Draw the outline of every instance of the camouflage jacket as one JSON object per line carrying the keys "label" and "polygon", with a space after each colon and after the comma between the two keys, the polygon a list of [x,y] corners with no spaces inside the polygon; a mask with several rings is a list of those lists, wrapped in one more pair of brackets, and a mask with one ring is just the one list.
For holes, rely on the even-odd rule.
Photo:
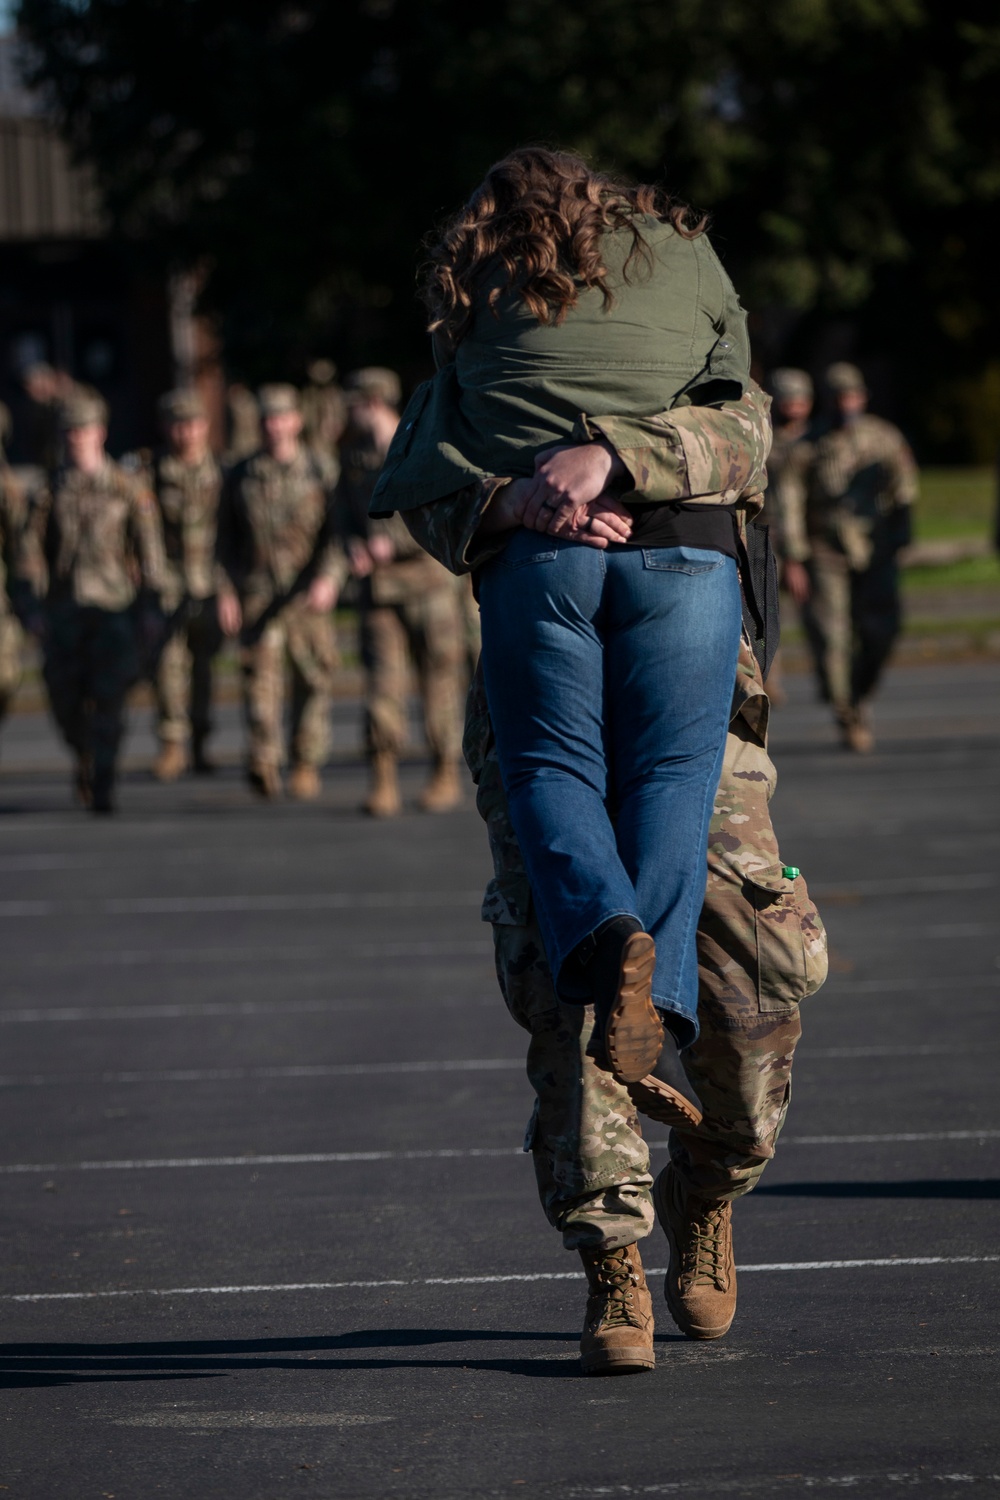
{"label": "camouflage jacket", "polygon": [[787,516],[782,508],[781,501],[786,475],[790,469],[802,474],[811,459],[813,426],[807,422],[775,427],[768,463],[768,487],[764,519],[769,523],[772,543],[779,557],[800,560],[809,554],[804,528],[804,511],[793,509]]}
{"label": "camouflage jacket", "polygon": [[341,449],[342,468],[337,494],[337,533],[345,545],[353,537],[385,536],[393,543],[394,556],[391,562],[376,564],[361,593],[361,607],[397,605],[423,597],[433,590],[452,587],[446,569],[428,553],[411,534],[401,516],[397,514],[381,519],[369,519],[369,504],[385,458],[385,452],[371,443],[355,442]]}
{"label": "camouflage jacket", "polygon": [[775,491],[786,543],[786,555],[802,561],[809,557],[813,541],[822,541],[844,552],[855,568],[865,568],[872,554],[873,536],[879,521],[912,505],[917,498],[918,476],[912,453],[900,430],[883,419],[864,413],[852,422],[820,432],[813,440],[796,445],[780,473]]}
{"label": "camouflage jacket", "polygon": [[[629,470],[636,489],[645,501],[656,502],[697,499],[699,503],[734,503],[747,518],[760,512],[767,480],[766,461],[770,446],[770,399],[755,385],[739,400],[708,407],[683,407],[651,417],[581,418],[580,443],[604,436]],[[509,481],[505,478],[492,478],[468,486],[454,495],[407,512],[404,520],[415,539],[455,575],[473,571],[504,548],[508,537],[502,533],[481,540],[475,535],[493,495]],[[621,498],[630,503],[632,496],[628,492]]]}
{"label": "camouflage jacket", "polygon": [[241,462],[226,476],[219,509],[217,555],[222,571],[244,603],[244,611],[252,619],[265,608],[290,601],[307,589],[314,578],[328,576],[340,581],[344,575],[344,562],[334,537],[333,508],[335,472],[316,455],[303,448],[292,463],[284,466],[262,451]]}
{"label": "camouflage jacket", "polygon": [[155,502],[146,484],[108,459],[96,476],[69,468],[60,469],[32,501],[19,550],[18,574],[37,599],[47,598],[50,603],[69,601],[110,611],[126,610],[135,600],[140,586],[159,596],[165,588],[166,575],[162,536]]}
{"label": "camouflage jacket", "polygon": [[11,595],[15,588],[15,581],[26,508],[23,491],[11,472],[5,465],[0,464],[0,617],[11,614],[13,609]]}
{"label": "camouflage jacket", "polygon": [[186,597],[201,599],[209,598],[216,590],[215,565],[217,519],[223,474],[214,457],[208,454],[199,464],[187,464],[169,454],[160,454],[153,463],[152,482],[160,513],[168,570],[168,606],[174,608]]}

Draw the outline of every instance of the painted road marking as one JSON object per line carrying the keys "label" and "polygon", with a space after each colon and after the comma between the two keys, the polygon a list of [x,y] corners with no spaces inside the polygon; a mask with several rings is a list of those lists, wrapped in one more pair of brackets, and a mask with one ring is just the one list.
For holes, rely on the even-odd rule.
{"label": "painted road marking", "polygon": [[[120,1288],[104,1291],[47,1292],[0,1295],[0,1300],[11,1302],[37,1302],[139,1297],[250,1295],[359,1289],[374,1290],[405,1287],[475,1286],[585,1279],[585,1272],[575,1270],[559,1272],[511,1273],[488,1275],[324,1282],[129,1289]],[[737,1266],[737,1274],[806,1272],[841,1270],[984,1264],[1000,1262],[1000,1255],[889,1257],[860,1259],[746,1264]],[[646,1268],[647,1277],[667,1275],[667,1268]]]}
{"label": "painted road marking", "polygon": [[[0,1075],[0,1088],[41,1087],[64,1087],[70,1084],[117,1085],[323,1078],[389,1075],[432,1075],[437,1073],[524,1070],[523,1058],[300,1065],[106,1072],[99,1074],[19,1074]],[[800,1063],[817,1059],[849,1060],[876,1058],[964,1055],[977,1049],[969,1047],[928,1044],[909,1046],[817,1048],[800,1053]]]}
{"label": "painted road marking", "polygon": [[[0,1165],[0,1175],[53,1174],[73,1172],[219,1168],[360,1163],[378,1161],[452,1160],[456,1159],[518,1157],[524,1154],[523,1148],[498,1148],[437,1149],[396,1151],[392,1150],[268,1154],[206,1157],[128,1159],[37,1164],[25,1163]],[[783,1138],[781,1146],[802,1146],[934,1142],[1000,1139],[1000,1129],[880,1134],[808,1136]],[[667,1140],[652,1140],[647,1143],[652,1149],[665,1149]]]}

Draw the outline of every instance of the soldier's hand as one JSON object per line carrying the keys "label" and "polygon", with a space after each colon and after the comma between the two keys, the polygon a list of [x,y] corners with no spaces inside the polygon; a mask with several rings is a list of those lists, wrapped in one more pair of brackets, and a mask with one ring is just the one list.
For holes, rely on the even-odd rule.
{"label": "soldier's hand", "polygon": [[358,579],[366,578],[371,574],[374,564],[367,544],[361,537],[350,537],[347,543],[347,553],[352,576]]}
{"label": "soldier's hand", "polygon": [[395,544],[390,536],[376,533],[368,538],[368,550],[373,561],[377,565],[390,563],[395,556]]}
{"label": "soldier's hand", "polygon": [[234,637],[239,634],[242,624],[242,612],[239,601],[235,594],[230,592],[224,592],[219,594],[217,607],[219,622],[224,634],[229,637]]}
{"label": "soldier's hand", "polygon": [[623,463],[608,442],[602,441],[585,444],[548,448],[535,458],[535,471],[522,520],[524,526],[558,535],[572,535],[579,526],[581,509],[602,495],[613,480],[624,477],[627,472]]}
{"label": "soldier's hand", "polygon": [[809,599],[811,590],[809,575],[807,570],[803,563],[792,560],[786,560],[783,566],[782,575],[782,584],[797,605],[801,606]]}
{"label": "soldier's hand", "polygon": [[315,613],[329,613],[333,608],[337,599],[338,590],[336,582],[332,577],[322,576],[314,579],[309,588],[307,599],[308,608]]}

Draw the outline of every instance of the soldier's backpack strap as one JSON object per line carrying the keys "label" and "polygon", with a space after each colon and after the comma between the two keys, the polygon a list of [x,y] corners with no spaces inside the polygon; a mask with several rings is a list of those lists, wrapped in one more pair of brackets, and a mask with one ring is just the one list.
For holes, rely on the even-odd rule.
{"label": "soldier's backpack strap", "polygon": [[780,621],[777,567],[767,524],[752,520],[747,526],[741,570],[743,589],[743,621],[762,674],[766,678],[778,648],[780,636]]}

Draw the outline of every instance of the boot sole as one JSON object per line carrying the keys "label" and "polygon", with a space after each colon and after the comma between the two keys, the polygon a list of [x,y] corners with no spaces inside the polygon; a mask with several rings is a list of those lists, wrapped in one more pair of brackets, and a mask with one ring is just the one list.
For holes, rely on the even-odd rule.
{"label": "boot sole", "polygon": [[671,1127],[682,1129],[696,1128],[702,1124],[703,1115],[686,1097],[655,1077],[648,1076],[629,1086],[630,1097],[639,1112],[658,1123]]}
{"label": "boot sole", "polygon": [[637,932],[627,938],[622,949],[616,999],[606,1024],[604,1043],[610,1068],[616,1079],[626,1084],[640,1082],[655,1065],[663,1045],[664,1033],[662,1024],[652,1003],[651,990],[656,955],[654,941],[647,933]]}
{"label": "boot sole", "polygon": [[735,1307],[732,1315],[722,1324],[705,1326],[694,1323],[684,1306],[673,1293],[675,1263],[679,1259],[672,1230],[669,1207],[665,1187],[666,1172],[661,1172],[653,1182],[652,1197],[657,1219],[668,1241],[669,1253],[669,1264],[664,1286],[664,1294],[668,1310],[675,1324],[684,1335],[693,1340],[708,1341],[720,1338],[729,1332],[735,1317]]}
{"label": "boot sole", "polygon": [[643,1372],[655,1368],[655,1354],[650,1350],[635,1348],[616,1351],[599,1351],[586,1356],[581,1356],[581,1372],[587,1376],[614,1376]]}

